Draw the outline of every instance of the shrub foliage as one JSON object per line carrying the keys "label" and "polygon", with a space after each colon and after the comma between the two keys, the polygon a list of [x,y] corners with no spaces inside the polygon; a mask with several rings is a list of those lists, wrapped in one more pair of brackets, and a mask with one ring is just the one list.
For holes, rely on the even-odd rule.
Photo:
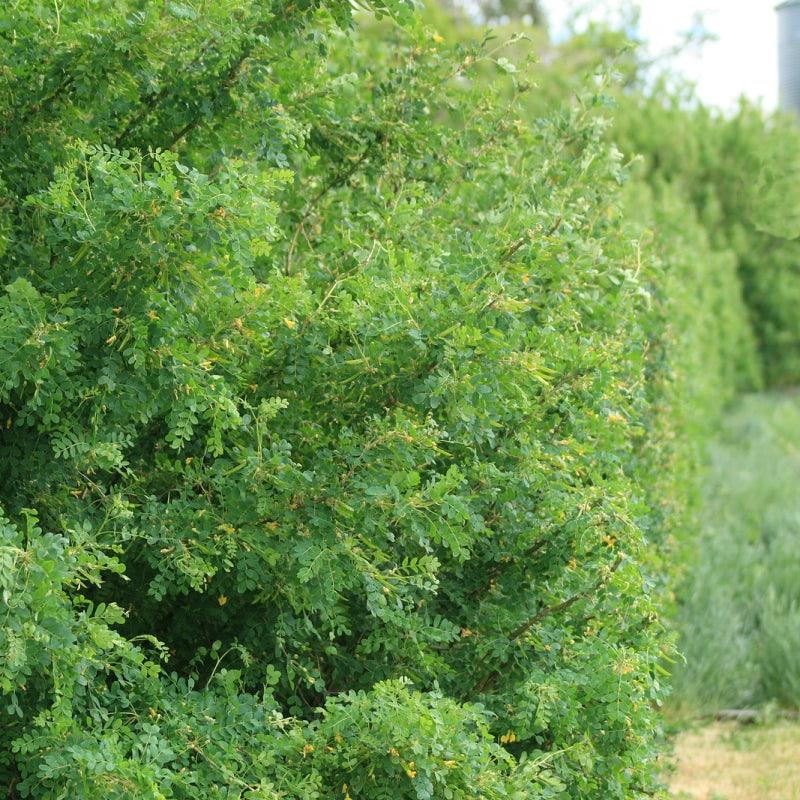
{"label": "shrub foliage", "polygon": [[0,640],[0,774],[9,797],[93,798],[629,798],[653,795],[664,638],[652,597],[657,561],[646,546],[682,523],[673,506],[687,457],[673,439],[693,414],[711,414],[753,365],[733,257],[714,247],[675,189],[625,185],[630,170],[609,139],[609,97],[603,76],[594,76],[572,97],[533,113],[531,72],[494,41],[446,42],[399,0],[370,4],[392,23],[353,30],[350,2],[227,0],[42,3],[23,0],[0,12],[0,240],[3,293],[0,299],[0,574],[4,603]]}

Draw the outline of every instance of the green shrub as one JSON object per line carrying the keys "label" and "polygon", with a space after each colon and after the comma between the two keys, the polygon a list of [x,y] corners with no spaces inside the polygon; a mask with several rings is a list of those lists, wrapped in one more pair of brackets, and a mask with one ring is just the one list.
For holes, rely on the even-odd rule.
{"label": "green shrub", "polygon": [[674,189],[623,188],[630,173],[609,138],[610,89],[603,75],[591,76],[577,96],[533,114],[531,75],[517,35],[506,49],[489,39],[449,44],[397,0],[371,6],[394,21],[353,32],[349,2],[139,2],[61,7],[24,1],[0,13],[2,280],[0,307],[0,506],[4,510],[1,582],[7,609],[1,635],[0,773],[10,796],[41,798],[530,798],[639,798],[656,794],[657,706],[663,696],[661,657],[669,652],[652,595],[661,564],[647,547],[684,523],[677,503],[691,447],[668,444],[713,414],[754,366],[732,257],[712,246]]}
{"label": "green shrub", "polygon": [[791,385],[800,380],[800,324],[795,309],[800,298],[800,224],[797,218],[799,203],[797,173],[800,156],[800,130],[794,118],[768,114],[744,102],[733,115],[701,106],[683,91],[666,89],[667,84],[658,87],[650,94],[630,93],[622,97],[614,131],[623,149],[643,155],[644,179],[674,183],[694,206],[715,247],[732,251],[736,256],[745,299],[757,341],[765,377],[769,385]]}
{"label": "green shrub", "polygon": [[652,572],[661,579],[664,609],[674,613],[675,590],[686,567],[686,560],[696,543],[701,505],[700,486],[707,458],[705,450],[710,434],[718,427],[724,407],[744,388],[759,383],[759,367],[733,253],[717,251],[711,244],[707,232],[677,186],[656,183],[652,189],[646,182],[631,182],[625,206],[628,223],[641,230],[637,244],[643,258],[656,256],[651,269],[651,302],[645,370],[648,400],[645,427],[639,443],[637,470],[647,494],[648,515],[644,521],[653,561]]}

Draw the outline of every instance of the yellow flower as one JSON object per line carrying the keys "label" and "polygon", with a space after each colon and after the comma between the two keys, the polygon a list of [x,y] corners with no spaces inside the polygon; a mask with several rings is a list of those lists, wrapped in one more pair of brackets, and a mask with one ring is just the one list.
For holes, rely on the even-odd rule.
{"label": "yellow flower", "polygon": [[393,757],[399,757],[399,752],[396,748],[392,747],[390,747],[387,752]]}
{"label": "yellow flower", "polygon": [[304,758],[308,755],[314,752],[315,748],[314,745],[310,744],[306,744],[303,748],[303,756]]}
{"label": "yellow flower", "polygon": [[286,317],[283,321],[287,328],[292,329],[296,328],[296,321],[288,317]]}
{"label": "yellow flower", "polygon": [[517,736],[513,731],[509,730],[508,732],[500,737],[501,744],[507,744],[512,743],[518,740]]}
{"label": "yellow flower", "polygon": [[632,660],[628,658],[621,658],[614,666],[614,672],[619,675],[625,675],[630,673],[634,670],[635,666]]}
{"label": "yellow flower", "polygon": [[412,779],[416,777],[417,773],[415,766],[415,761],[410,761],[406,767],[405,771],[408,777]]}
{"label": "yellow flower", "polygon": [[227,604],[228,598],[224,595],[220,595],[218,598],[218,603],[221,607]]}
{"label": "yellow flower", "polygon": [[445,37],[441,36],[438,32],[433,34],[431,38],[435,43],[439,44],[443,42]]}

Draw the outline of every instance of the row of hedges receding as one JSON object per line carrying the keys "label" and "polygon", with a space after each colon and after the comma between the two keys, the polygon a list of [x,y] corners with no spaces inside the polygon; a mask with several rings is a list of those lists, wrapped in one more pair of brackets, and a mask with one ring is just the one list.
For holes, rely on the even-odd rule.
{"label": "row of hedges receding", "polygon": [[530,65],[513,62],[495,42],[445,42],[396,0],[373,4],[394,18],[391,27],[350,30],[350,3],[198,0],[192,4],[133,1],[65,6],[23,2],[0,12],[0,242],[0,420],[0,578],[5,606],[0,625],[0,776],[10,798],[158,798],[643,798],[656,792],[657,717],[669,644],[656,613],[653,547],[686,522],[679,507],[695,457],[689,436],[755,369],[735,257],[717,246],[678,187],[636,179],[609,138],[609,91],[600,77],[533,114]]}
{"label": "row of hedges receding", "polygon": [[619,137],[632,152],[642,153],[641,177],[648,182],[666,181],[679,187],[710,235],[714,248],[733,252],[766,384],[786,387],[800,382],[800,316],[795,312],[800,299],[800,180],[800,127],[794,117],[768,114],[743,100],[736,111],[727,114],[692,103],[688,106],[682,94],[659,84],[646,99],[641,95],[626,96],[622,101],[616,127]]}

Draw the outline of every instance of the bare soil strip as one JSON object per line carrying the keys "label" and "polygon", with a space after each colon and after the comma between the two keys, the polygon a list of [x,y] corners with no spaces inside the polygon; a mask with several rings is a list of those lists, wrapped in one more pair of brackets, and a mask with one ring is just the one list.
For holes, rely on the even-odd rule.
{"label": "bare soil strip", "polygon": [[742,726],[734,722],[717,722],[705,727],[686,731],[678,735],[675,744],[675,771],[670,782],[675,800],[800,800],[800,724],[788,722],[782,722],[767,726]]}

